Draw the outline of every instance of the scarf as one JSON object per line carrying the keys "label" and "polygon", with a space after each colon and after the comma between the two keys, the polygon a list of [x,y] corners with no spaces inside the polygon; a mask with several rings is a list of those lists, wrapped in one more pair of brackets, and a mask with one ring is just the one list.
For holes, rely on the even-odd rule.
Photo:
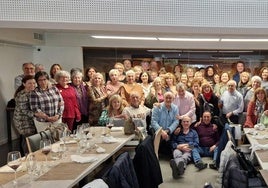
{"label": "scarf", "polygon": [[204,97],[208,103],[209,100],[210,102],[210,100],[212,96],[212,91],[208,92],[210,93],[203,93]]}

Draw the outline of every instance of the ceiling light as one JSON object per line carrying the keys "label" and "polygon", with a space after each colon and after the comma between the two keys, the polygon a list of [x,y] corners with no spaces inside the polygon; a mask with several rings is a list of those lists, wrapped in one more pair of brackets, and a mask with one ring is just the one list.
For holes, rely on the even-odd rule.
{"label": "ceiling light", "polygon": [[231,39],[225,38],[227,39],[221,39],[222,42],[268,42],[268,39],[234,39],[236,38]]}
{"label": "ceiling light", "polygon": [[158,40],[167,41],[188,41],[192,42],[190,41],[197,42],[218,42],[221,40],[218,38],[158,38]]}
{"label": "ceiling light", "polygon": [[232,51],[224,50],[220,50],[217,52],[222,53],[252,53],[255,51],[249,50],[230,50]]}
{"label": "ceiling light", "polygon": [[179,53],[183,51],[181,50],[155,50],[151,49],[153,50],[146,50],[149,52],[165,52],[174,53],[178,53],[179,51]]}
{"label": "ceiling light", "polygon": [[133,40],[157,40],[157,38],[153,37],[141,37],[125,36],[100,36],[92,35],[94,36],[90,36],[97,39],[118,39]]}

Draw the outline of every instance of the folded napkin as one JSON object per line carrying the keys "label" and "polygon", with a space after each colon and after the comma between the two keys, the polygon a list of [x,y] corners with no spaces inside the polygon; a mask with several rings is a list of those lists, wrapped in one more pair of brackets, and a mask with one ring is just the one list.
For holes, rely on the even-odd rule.
{"label": "folded napkin", "polygon": [[78,155],[71,155],[71,160],[75,162],[81,163],[85,163],[94,162],[98,160],[97,157],[91,157],[93,156],[89,157],[85,157]]}
{"label": "folded napkin", "polygon": [[[0,168],[0,173],[14,173],[14,170],[7,165],[3,166]],[[17,172],[22,172],[27,170],[26,166],[27,165],[23,164],[22,165],[21,164],[17,170]]]}
{"label": "folded napkin", "polygon": [[115,138],[111,136],[107,137],[103,137],[103,142],[106,143],[114,143],[119,141]]}
{"label": "folded napkin", "polygon": [[257,135],[258,133],[259,132],[253,129],[248,129],[246,130],[245,131],[246,134]]}
{"label": "folded napkin", "polygon": [[255,139],[258,140],[263,140],[268,138],[268,135],[255,135],[251,137]]}
{"label": "folded napkin", "polygon": [[111,130],[111,132],[119,132],[123,130],[123,127],[112,127]]}
{"label": "folded napkin", "polygon": [[100,147],[99,146],[96,150],[97,153],[104,153],[106,150],[104,148]]}
{"label": "folded napkin", "polygon": [[262,124],[256,124],[255,126],[254,124],[254,129],[259,130],[264,130],[265,128],[266,127]]}
{"label": "folded napkin", "polygon": [[250,155],[251,159],[253,159],[254,155],[254,152],[258,150],[267,150],[268,148],[268,144],[263,144],[253,143],[249,149],[253,150],[251,152],[251,157]]}

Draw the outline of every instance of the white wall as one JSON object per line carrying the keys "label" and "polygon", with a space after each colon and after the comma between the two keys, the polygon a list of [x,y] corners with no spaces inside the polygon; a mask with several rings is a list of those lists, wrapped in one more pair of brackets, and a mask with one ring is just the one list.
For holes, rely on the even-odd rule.
{"label": "white wall", "polygon": [[[48,73],[52,64],[58,63],[58,64],[62,65],[63,69],[69,72],[71,68],[83,68],[83,52],[81,47],[67,47],[47,46],[42,46],[40,47],[36,47],[36,48],[33,53],[33,58],[34,63],[39,63],[45,65],[45,68]],[[40,49],[40,51],[37,50]]]}
{"label": "white wall", "polygon": [[0,62],[1,64],[0,73],[0,123],[1,121],[0,128],[1,128],[0,133],[0,144],[7,142],[7,134],[6,115],[6,111],[5,111],[7,103],[13,96],[15,91],[14,86],[14,79],[16,75],[22,74],[22,63],[29,61],[32,61],[33,57],[33,48],[20,46],[2,45],[0,47]]}
{"label": "white wall", "polygon": [[[49,72],[50,66],[55,63],[58,63],[62,65],[64,69],[68,71],[72,68],[76,67],[83,68],[83,55],[81,47],[51,47],[45,46],[33,48],[29,47],[6,45],[0,45],[0,61],[1,65],[0,74],[0,120],[0,144],[7,143],[7,134],[6,113],[5,109],[8,101],[13,97],[15,91],[14,86],[14,79],[16,75],[22,74],[22,63],[29,61],[31,61],[34,63],[39,63],[44,64],[47,72]],[[13,133],[13,138],[17,137]],[[40,47],[40,51],[36,50]]]}

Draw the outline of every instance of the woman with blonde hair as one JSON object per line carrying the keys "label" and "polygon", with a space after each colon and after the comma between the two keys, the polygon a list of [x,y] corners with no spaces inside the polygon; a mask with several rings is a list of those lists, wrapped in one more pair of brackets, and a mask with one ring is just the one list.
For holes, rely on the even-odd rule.
{"label": "woman with blonde hair", "polygon": [[242,72],[240,75],[240,80],[237,86],[237,91],[238,91],[244,96],[246,93],[246,91],[250,85],[250,74],[247,72]]}
{"label": "woman with blonde hair", "polygon": [[152,109],[154,104],[156,103],[160,103],[164,101],[164,96],[165,90],[162,84],[162,79],[160,77],[156,77],[152,84],[152,88],[151,86],[150,91],[148,95],[145,100],[145,106],[147,106],[147,107]]}
{"label": "woman with blonde hair", "polygon": [[119,73],[118,76],[118,80],[121,82],[125,82],[126,77],[124,73],[125,69],[124,65],[122,63],[119,62],[115,63],[114,68],[115,69],[117,69]]}
{"label": "woman with blonde hair", "polygon": [[109,74],[110,80],[108,80],[106,86],[108,97],[110,97],[115,94],[117,94],[121,86],[123,86],[123,83],[119,81],[119,77],[120,73],[119,73],[118,69],[111,69],[109,72]]}
{"label": "woman with blonde hair", "polygon": [[174,74],[168,72],[168,73],[165,74],[164,78],[163,82],[164,80],[164,87],[166,91],[167,93],[167,91],[171,91],[174,95],[177,93],[176,88],[176,79],[174,75]]}
{"label": "woman with blonde hair", "polygon": [[264,113],[267,117],[268,115],[268,102],[267,95],[264,89],[262,88],[258,88],[254,91],[254,95],[252,99],[248,104],[247,109],[246,121],[244,125],[244,128],[253,128],[255,124],[259,123],[260,121],[261,115]]}
{"label": "woman with blonde hair", "polygon": [[91,82],[91,87],[89,87],[88,95],[89,97],[89,123],[92,125],[97,125],[98,123],[99,118],[102,112],[106,107],[107,103],[107,98],[108,96],[103,76],[101,73],[98,72],[94,74],[92,79]]}
{"label": "woman with blonde hair", "polygon": [[126,117],[123,113],[122,115],[123,108],[124,110],[123,101],[119,94],[114,94],[116,95],[112,95],[109,100],[109,104],[107,108],[104,110],[103,110],[98,122],[99,125],[105,126],[107,122],[108,122],[110,118],[115,118],[126,119]]}

